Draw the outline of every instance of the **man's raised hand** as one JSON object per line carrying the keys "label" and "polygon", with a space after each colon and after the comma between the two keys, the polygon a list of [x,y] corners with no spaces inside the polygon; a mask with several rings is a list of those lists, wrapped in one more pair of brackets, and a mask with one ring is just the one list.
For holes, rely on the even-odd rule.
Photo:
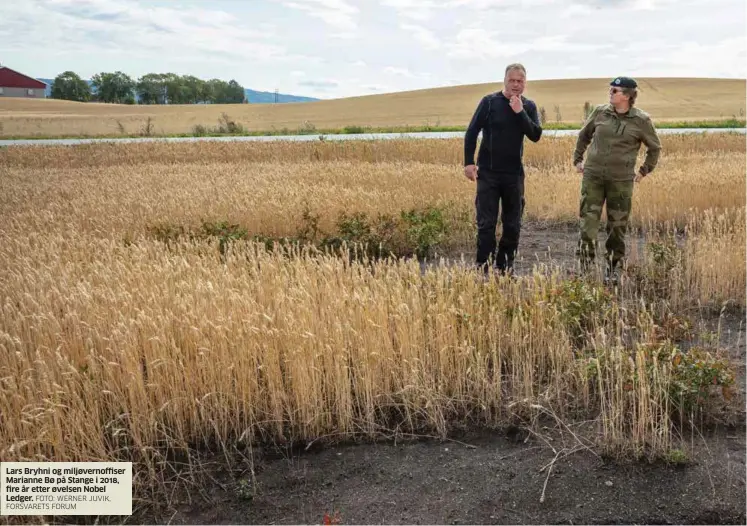
{"label": "man's raised hand", "polygon": [[523,108],[523,104],[521,99],[519,96],[513,95],[510,99],[510,105],[513,110],[516,114],[521,112]]}

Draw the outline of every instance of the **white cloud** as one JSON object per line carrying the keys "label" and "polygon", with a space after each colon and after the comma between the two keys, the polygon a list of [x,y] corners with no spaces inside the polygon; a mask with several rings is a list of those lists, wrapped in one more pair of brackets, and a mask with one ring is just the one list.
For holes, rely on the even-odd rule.
{"label": "white cloud", "polygon": [[594,10],[590,6],[583,4],[573,4],[562,12],[560,15],[562,19],[577,19],[587,17],[592,14],[593,14]]}
{"label": "white cloud", "polygon": [[441,48],[441,43],[440,41],[433,32],[426,28],[418,25],[403,23],[399,27],[407,33],[412,35],[415,40],[420,43],[423,48],[427,50],[435,50]]}
{"label": "white cloud", "polygon": [[354,17],[358,14],[359,9],[344,0],[294,0],[282,2],[287,6],[306,12],[311,16],[316,17],[322,20],[330,26],[339,30],[344,34],[352,34],[351,31],[357,28],[357,23]]}
{"label": "white cloud", "polygon": [[[200,9],[177,9],[145,6],[138,2],[126,0],[29,0],[11,7],[7,2],[0,6],[0,18],[4,21],[0,30],[5,37],[23,32],[25,38],[5,43],[12,49],[27,48],[27,39],[49,42],[62,42],[69,51],[88,52],[101,47],[123,54],[137,54],[162,53],[166,50],[179,49],[186,54],[194,53],[219,59],[227,56],[240,57],[251,54],[259,60],[279,60],[285,58],[286,52],[282,46],[266,42],[268,32],[249,29],[236,22],[236,18],[230,13]],[[55,44],[44,48],[55,50]]]}
{"label": "white cloud", "polygon": [[318,80],[309,80],[299,81],[298,84],[299,86],[310,87],[322,90],[326,90],[336,88],[340,86],[340,84],[337,80],[331,79],[320,79]]}
{"label": "white cloud", "polygon": [[433,0],[382,0],[382,5],[389,7],[393,7],[401,18],[407,18],[418,21],[423,22],[427,21],[432,18],[435,10],[442,9],[445,5],[441,2],[437,2]]}
{"label": "white cloud", "polygon": [[515,9],[520,9],[530,7],[537,7],[546,5],[557,4],[557,0],[445,0],[444,6],[465,8],[473,10],[483,11],[489,9],[502,9],[506,10]]}
{"label": "white cloud", "polygon": [[[624,48],[625,52],[638,57],[639,68],[643,75],[652,76],[710,76],[747,78],[747,49],[744,37],[734,37],[704,44],[691,41],[677,44],[660,40],[656,47],[648,47],[641,43],[633,44]],[[697,67],[692,67],[698,64],[708,65],[708,74],[698,74]],[[656,49],[656,53],[651,53],[650,49]]]}
{"label": "white cloud", "polygon": [[478,27],[460,30],[447,46],[448,51],[447,56],[462,59],[480,59],[505,56],[512,54],[508,49],[505,44],[494,39],[490,32]]}
{"label": "white cloud", "polygon": [[360,36],[356,33],[351,31],[345,31],[341,32],[328,33],[326,36],[333,39],[342,40],[350,40],[358,38]]}
{"label": "white cloud", "polygon": [[544,36],[536,39],[529,49],[540,51],[567,52],[590,51],[599,51],[613,47],[612,43],[606,42],[588,42],[581,40],[569,40],[569,35],[555,35],[553,36]]}
{"label": "white cloud", "polygon": [[527,54],[531,52],[546,53],[567,53],[583,51],[599,51],[613,47],[610,42],[595,42],[579,40],[571,40],[569,35],[542,36],[531,39],[517,39],[506,35],[501,39],[500,31],[491,31],[481,27],[460,30],[452,41],[448,42],[445,47],[450,50],[447,55],[452,58],[469,59],[509,58]]}
{"label": "white cloud", "polygon": [[400,67],[388,66],[384,68],[384,72],[396,76],[400,76],[410,78],[414,78],[417,76],[412,73],[409,69]]}
{"label": "white cloud", "polygon": [[[251,89],[325,97],[347,96],[502,80],[505,63],[521,60],[529,68],[531,78],[609,77],[623,73],[635,76],[745,77],[745,2],[739,0],[655,0],[253,0],[245,2],[222,0],[212,4],[199,0],[0,0],[0,61],[33,76],[50,77],[70,68],[86,78],[100,71],[121,70],[134,77],[151,72],[173,72],[207,78],[235,79]],[[31,46],[27,42],[43,42],[44,46]]]}
{"label": "white cloud", "polygon": [[656,7],[654,6],[655,2],[654,0],[635,0],[632,5],[632,9],[637,10],[652,10]]}
{"label": "white cloud", "polygon": [[383,93],[392,90],[388,85],[378,84],[368,84],[361,87],[367,92]]}

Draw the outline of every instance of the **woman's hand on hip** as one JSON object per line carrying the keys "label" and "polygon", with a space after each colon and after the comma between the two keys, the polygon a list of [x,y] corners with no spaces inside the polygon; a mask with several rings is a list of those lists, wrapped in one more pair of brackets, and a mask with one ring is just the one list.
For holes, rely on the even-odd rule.
{"label": "woman's hand on hip", "polygon": [[638,172],[636,174],[634,178],[634,182],[637,183],[641,181],[647,174],[645,169],[644,168],[640,168]]}

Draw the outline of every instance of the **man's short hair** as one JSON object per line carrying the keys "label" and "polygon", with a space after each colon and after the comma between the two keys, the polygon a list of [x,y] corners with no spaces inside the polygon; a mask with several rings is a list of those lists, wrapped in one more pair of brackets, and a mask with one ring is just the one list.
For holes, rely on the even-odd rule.
{"label": "man's short hair", "polygon": [[524,66],[520,63],[512,63],[507,66],[505,72],[506,77],[510,71],[515,70],[521,71],[524,75],[525,77],[526,75],[526,70]]}

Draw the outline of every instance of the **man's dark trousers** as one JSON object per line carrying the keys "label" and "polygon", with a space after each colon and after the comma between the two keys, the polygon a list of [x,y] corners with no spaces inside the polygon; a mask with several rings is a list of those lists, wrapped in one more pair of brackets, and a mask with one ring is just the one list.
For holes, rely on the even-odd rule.
{"label": "man's dark trousers", "polygon": [[[491,263],[502,272],[512,272],[516,252],[518,247],[523,213],[525,203],[524,194],[524,173],[500,173],[480,169],[478,174],[476,200],[475,199],[478,233],[476,262],[486,270]],[[502,234],[496,250],[496,231],[499,207],[502,225]]]}

